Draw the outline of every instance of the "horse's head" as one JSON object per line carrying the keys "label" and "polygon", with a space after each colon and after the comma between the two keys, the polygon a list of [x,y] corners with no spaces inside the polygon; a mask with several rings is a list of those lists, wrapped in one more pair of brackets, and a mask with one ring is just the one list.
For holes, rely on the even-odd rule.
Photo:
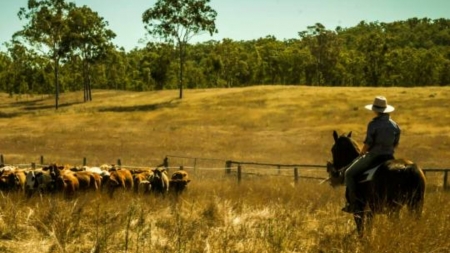
{"label": "horse's head", "polygon": [[343,173],[345,169],[344,168],[359,155],[360,149],[359,145],[351,138],[352,131],[345,135],[339,136],[336,131],[333,131],[333,137],[335,141],[331,149],[332,156],[333,158],[333,162],[328,161],[327,166],[327,171],[329,175],[329,179],[328,180],[333,187],[344,183]]}
{"label": "horse's head", "polygon": [[332,187],[336,187],[341,185],[344,184],[344,178],[343,173],[335,168],[333,163],[331,161],[327,161],[327,166],[326,164],[327,170],[327,172],[329,176],[327,179],[322,182],[322,183],[327,182],[329,182]]}

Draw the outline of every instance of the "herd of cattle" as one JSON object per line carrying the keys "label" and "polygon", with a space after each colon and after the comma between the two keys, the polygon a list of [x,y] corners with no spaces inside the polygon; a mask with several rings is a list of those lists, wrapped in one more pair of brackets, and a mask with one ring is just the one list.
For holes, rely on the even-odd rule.
{"label": "herd of cattle", "polygon": [[82,166],[82,167],[63,166],[55,164],[51,164],[41,168],[35,169],[25,169],[12,166],[0,165],[0,191],[5,192],[17,191],[23,192],[29,197],[38,192],[42,194],[60,192],[67,196],[73,196],[80,191],[105,191],[112,197],[115,190],[119,189],[128,190],[132,190],[136,192],[165,194],[171,191],[177,194],[182,193],[190,181],[187,171],[181,170],[174,172],[169,178],[166,168],[162,167],[158,167],[153,169],[143,169],[135,170],[115,167],[114,165],[104,165],[97,167]]}

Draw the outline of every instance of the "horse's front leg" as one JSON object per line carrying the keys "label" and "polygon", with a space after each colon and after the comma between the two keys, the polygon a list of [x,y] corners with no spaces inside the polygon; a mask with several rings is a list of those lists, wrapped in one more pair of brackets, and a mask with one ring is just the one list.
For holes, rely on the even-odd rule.
{"label": "horse's front leg", "polygon": [[364,229],[365,215],[363,211],[358,211],[360,212],[356,212],[353,214],[355,223],[356,225],[356,230],[359,236],[362,237],[364,234]]}
{"label": "horse's front leg", "polygon": [[357,232],[360,237],[362,237],[364,234],[366,219],[367,217],[370,225],[372,218],[372,212],[369,211],[366,215],[365,209],[366,211],[366,203],[357,201],[356,206],[354,214],[353,214],[356,225]]}

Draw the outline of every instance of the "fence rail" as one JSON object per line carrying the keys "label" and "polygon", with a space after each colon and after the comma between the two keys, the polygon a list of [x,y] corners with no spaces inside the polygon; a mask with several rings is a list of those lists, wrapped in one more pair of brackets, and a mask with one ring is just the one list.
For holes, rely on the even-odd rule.
{"label": "fence rail", "polygon": [[[282,164],[268,163],[246,162],[233,161],[229,160],[226,164],[226,170],[230,168],[232,164],[236,164],[238,167],[238,171],[242,169],[242,165],[249,165],[268,166],[272,166],[277,167],[279,171],[284,167],[294,168],[294,181],[298,182],[297,181],[299,176],[298,168],[311,168],[322,169],[327,167],[324,165],[299,164]],[[442,184],[443,189],[449,189],[448,180],[448,176],[450,168],[422,168],[425,175],[428,173],[443,173]],[[302,178],[320,179],[324,179],[326,178],[314,177],[302,176]]]}
{"label": "fence rail", "polygon": [[[226,174],[231,174],[232,169],[236,170],[237,178],[238,182],[241,182],[242,178],[242,174],[258,174],[246,167],[244,172],[244,166],[252,166],[253,171],[255,170],[260,171],[264,169],[256,169],[253,167],[258,166],[273,167],[277,169],[277,174],[280,175],[288,170],[292,170],[291,177],[294,176],[294,183],[298,183],[300,178],[310,179],[325,180],[327,177],[320,177],[312,175],[301,175],[300,171],[304,172],[311,169],[319,169],[323,170],[327,166],[323,165],[303,164],[289,164],[265,163],[242,161],[238,161],[210,158],[194,157],[170,155],[166,155],[162,163],[155,167],[163,166],[169,169],[175,168],[186,169],[191,169],[195,172],[197,170],[224,170]],[[424,173],[443,173],[442,182],[442,186],[445,190],[449,188],[448,181],[448,176],[450,168],[423,168]],[[225,167],[199,167],[199,161],[204,161],[225,163]],[[40,163],[18,164],[13,164],[18,167],[29,167],[34,168],[45,165],[44,156],[40,155]],[[182,164],[169,166],[169,158],[176,159],[185,159],[192,160],[192,166],[186,166],[184,162],[178,162]],[[120,167],[122,166],[133,169],[147,168],[150,166],[129,166],[122,165],[121,159],[117,159],[116,165]],[[6,164],[3,154],[0,154],[0,164]],[[82,160],[82,165],[87,165],[87,160],[85,156]]]}

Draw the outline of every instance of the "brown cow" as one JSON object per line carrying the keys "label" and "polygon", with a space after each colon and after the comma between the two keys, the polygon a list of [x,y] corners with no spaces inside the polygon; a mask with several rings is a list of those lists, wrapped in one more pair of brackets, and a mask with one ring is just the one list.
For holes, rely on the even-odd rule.
{"label": "brown cow", "polygon": [[98,181],[99,176],[100,177],[101,181],[99,184],[97,181],[97,188],[100,189],[104,186],[106,182],[109,178],[110,173],[108,170],[112,167],[108,165],[103,165],[99,167],[95,167],[83,166],[79,168],[74,168],[71,170],[78,171],[84,171],[96,174],[98,174],[93,176],[95,176],[95,180]]}
{"label": "brown cow", "polygon": [[76,178],[77,178],[79,182],[79,186],[81,190],[90,190],[88,189],[95,190],[95,191],[100,189],[102,180],[101,176],[92,172],[86,171],[78,171],[73,173]]}
{"label": "brown cow", "polygon": [[80,185],[77,176],[76,178],[74,174],[72,171],[68,170],[66,171],[65,171],[61,174],[55,179],[55,185],[56,189],[65,194],[65,196],[70,197],[74,195],[78,190]]}
{"label": "brown cow", "polygon": [[14,186],[10,181],[10,176],[13,176],[15,171],[15,169],[13,170],[0,170],[0,191],[8,191],[12,190]]}
{"label": "brown cow", "polygon": [[178,170],[172,174],[170,181],[170,188],[172,192],[173,190],[176,194],[180,194],[186,189],[187,185],[191,180],[190,180],[187,172],[183,170]]}
{"label": "brown cow", "polygon": [[151,185],[150,184],[150,179],[153,174],[153,172],[151,171],[141,171],[138,173],[133,173],[134,189],[135,193],[139,193],[140,189],[141,190],[145,193],[148,193],[150,190]]}
{"label": "brown cow", "polygon": [[41,169],[44,171],[48,171],[50,174],[54,179],[66,171],[70,171],[70,166],[65,165],[67,166],[58,165],[55,163],[51,164],[47,166],[45,166]]}
{"label": "brown cow", "polygon": [[16,169],[1,170],[0,173],[0,190],[3,191],[24,191],[25,187],[26,179],[26,172],[25,170],[21,170],[14,168]]}
{"label": "brown cow", "polygon": [[18,190],[23,192],[25,191],[26,175],[27,171],[25,170],[16,170],[13,177],[14,184],[14,188]]}
{"label": "brown cow", "polygon": [[116,188],[121,188],[125,190],[128,189],[132,189],[134,184],[133,179],[131,172],[127,169],[115,169],[110,171],[109,179],[107,180],[108,190],[108,192],[111,198]]}

